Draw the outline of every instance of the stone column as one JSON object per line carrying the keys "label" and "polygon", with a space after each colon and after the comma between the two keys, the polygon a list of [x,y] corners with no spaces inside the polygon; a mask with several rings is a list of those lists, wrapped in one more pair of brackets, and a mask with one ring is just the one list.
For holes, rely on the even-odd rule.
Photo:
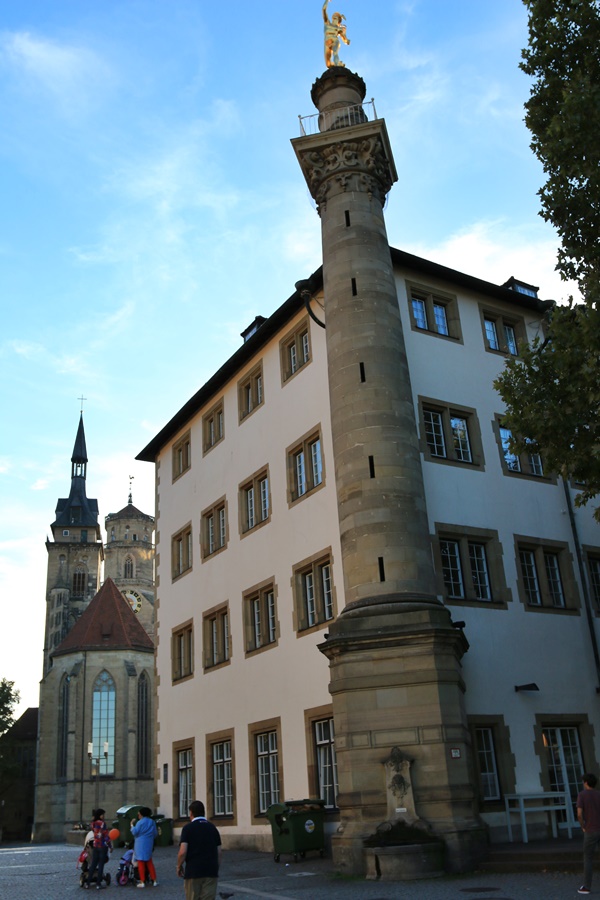
{"label": "stone column", "polygon": [[464,707],[460,660],[468,645],[436,593],[416,421],[393,269],[383,214],[385,196],[397,178],[384,120],[369,121],[362,105],[366,88],[361,78],[343,67],[331,67],[315,83],[310,94],[319,112],[319,133],[295,139],[292,143],[322,221],[324,296],[333,446],[346,606],[319,649],[329,658],[340,788],[341,827],[334,841],[334,858],[341,871],[363,874],[362,842],[387,816],[384,762],[395,745],[414,760],[413,787],[418,815],[447,843],[449,869],[467,869],[477,853],[483,830],[475,813],[469,766],[469,740]]}

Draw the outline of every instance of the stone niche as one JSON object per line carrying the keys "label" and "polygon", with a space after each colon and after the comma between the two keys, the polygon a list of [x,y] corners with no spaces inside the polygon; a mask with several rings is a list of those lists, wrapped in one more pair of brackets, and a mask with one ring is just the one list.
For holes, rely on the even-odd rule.
{"label": "stone niche", "polygon": [[387,759],[383,761],[386,789],[388,819],[377,827],[375,833],[365,840],[364,852],[366,867],[366,878],[370,880],[397,881],[436,877],[444,874],[444,863],[445,847],[443,841],[433,835],[428,825],[417,816],[410,774],[412,762],[398,747],[394,747]]}

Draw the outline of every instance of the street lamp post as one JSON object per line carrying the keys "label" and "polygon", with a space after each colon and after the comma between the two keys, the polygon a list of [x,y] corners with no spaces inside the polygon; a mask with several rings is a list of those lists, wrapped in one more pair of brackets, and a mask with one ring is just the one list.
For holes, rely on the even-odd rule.
{"label": "street lamp post", "polygon": [[[93,742],[89,741],[87,751],[90,762],[90,773],[91,775],[93,766],[95,763],[95,808],[99,808],[99,779],[101,758],[99,755],[94,757],[94,753]],[[103,745],[103,752],[104,760],[108,758],[109,743],[106,740]]]}

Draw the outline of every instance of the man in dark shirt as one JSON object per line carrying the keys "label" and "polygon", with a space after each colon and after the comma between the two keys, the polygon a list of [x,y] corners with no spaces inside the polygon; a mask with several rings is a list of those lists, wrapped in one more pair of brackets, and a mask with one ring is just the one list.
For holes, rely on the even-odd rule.
{"label": "man in dark shirt", "polygon": [[590,894],[591,890],[593,871],[593,860],[595,852],[600,843],[600,791],[596,790],[597,780],[596,776],[590,772],[583,776],[584,790],[579,793],[577,800],[577,814],[578,820],[584,833],[583,851],[584,861],[584,883],[578,890],[579,894]]}
{"label": "man in dark shirt", "polygon": [[221,857],[221,839],[217,828],[205,818],[205,805],[200,801],[192,801],[189,807],[190,822],[182,828],[177,863],[177,874],[184,879],[186,900],[215,900],[216,896],[218,874]]}

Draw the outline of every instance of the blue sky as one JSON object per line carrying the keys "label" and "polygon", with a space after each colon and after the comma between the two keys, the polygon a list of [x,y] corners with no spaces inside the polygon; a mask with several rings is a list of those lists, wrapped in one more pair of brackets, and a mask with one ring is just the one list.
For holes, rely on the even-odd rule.
{"label": "blue sky", "polygon": [[[0,460],[0,676],[17,682],[23,706],[36,705],[42,658],[47,537],[58,497],[69,494],[71,453],[83,394],[88,453],[88,495],[98,498],[102,517],[126,505],[130,474],[136,506],[153,513],[153,473],[151,465],[134,462],[135,455],[240,343],[239,333],[258,314],[268,316],[320,262],[320,227],[289,141],[298,134],[298,115],[311,115],[310,85],[323,71],[321,0],[259,0],[222,4],[201,0],[4,0],[0,14],[0,293],[3,320],[0,332],[1,417]],[[517,67],[527,39],[526,11],[520,0],[484,3],[479,0],[333,0],[331,10],[345,13],[351,44],[340,54],[348,67],[361,74],[389,131],[400,179],[389,196],[386,215],[390,244],[498,283],[512,275],[541,286],[540,296],[559,299],[569,293],[554,272],[557,241],[538,213],[542,169],[531,153],[522,114],[530,83]]]}

